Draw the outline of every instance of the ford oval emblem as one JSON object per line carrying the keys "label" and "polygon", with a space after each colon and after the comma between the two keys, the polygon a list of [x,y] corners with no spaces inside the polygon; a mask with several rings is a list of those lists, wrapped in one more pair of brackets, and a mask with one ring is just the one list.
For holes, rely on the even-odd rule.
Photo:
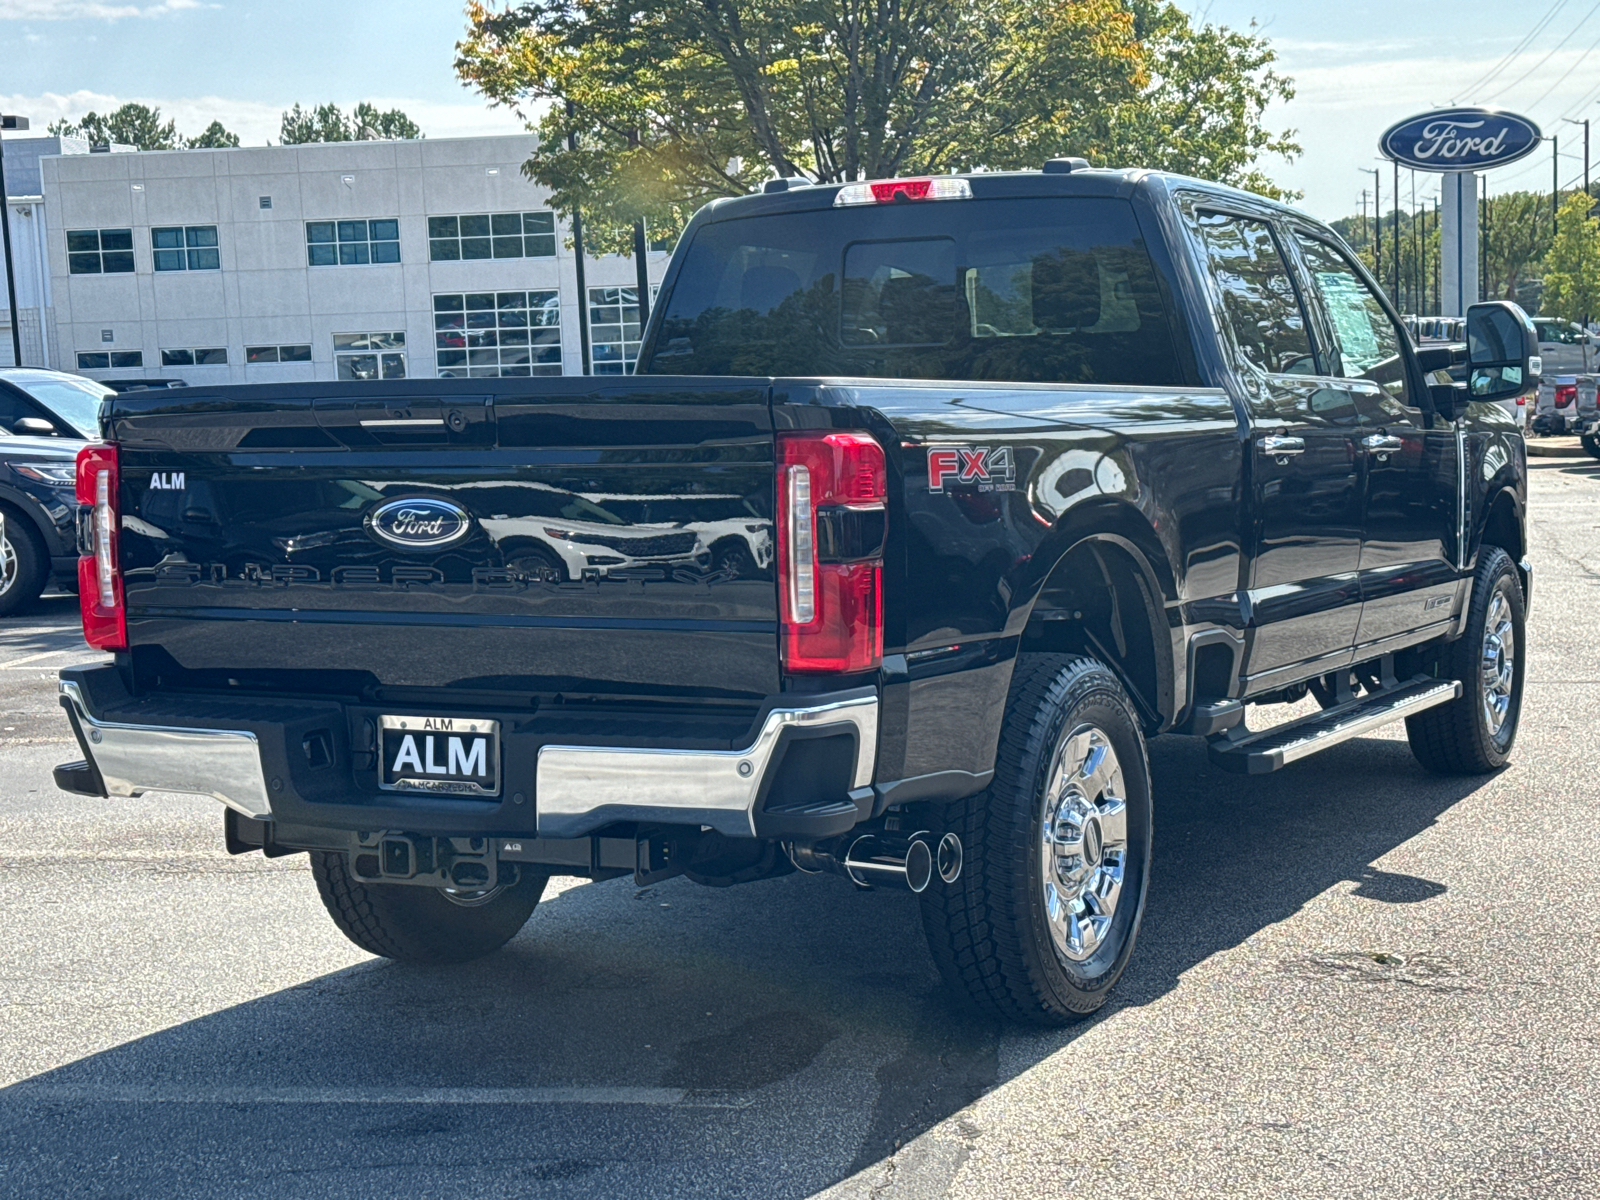
{"label": "ford oval emblem", "polygon": [[1380,138],[1380,152],[1400,165],[1419,170],[1440,173],[1478,171],[1511,163],[1533,152],[1543,138],[1539,127],[1529,119],[1514,114],[1486,108],[1468,107],[1439,110],[1411,118],[1390,127]]}
{"label": "ford oval emblem", "polygon": [[462,507],[448,500],[426,497],[391,500],[371,510],[366,519],[368,529],[378,538],[405,549],[434,549],[452,544],[467,536],[471,529],[472,518]]}

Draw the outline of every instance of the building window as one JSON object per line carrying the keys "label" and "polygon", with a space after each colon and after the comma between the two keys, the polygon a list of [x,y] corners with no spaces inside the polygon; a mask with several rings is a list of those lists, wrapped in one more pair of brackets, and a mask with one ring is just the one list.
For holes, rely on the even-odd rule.
{"label": "building window", "polygon": [[559,294],[554,290],[523,292],[444,294],[433,296],[437,374],[441,377],[553,376],[562,374]]}
{"label": "building window", "polygon": [[284,345],[250,346],[245,349],[247,364],[290,362],[311,362],[311,348],[309,344]]}
{"label": "building window", "polygon": [[210,270],[220,269],[217,226],[191,226],[187,227],[159,227],[151,229],[154,267],[155,271]]}
{"label": "building window", "polygon": [[533,257],[552,257],[556,254],[554,214],[549,211],[432,217],[428,219],[431,261],[474,260]]}
{"label": "building window", "polygon": [[594,374],[632,374],[640,343],[640,322],[636,288],[616,288],[592,287],[588,290],[591,354]]}
{"label": "building window", "polygon": [[401,261],[397,219],[374,219],[307,222],[308,263],[312,266],[357,265],[372,263],[397,263]]}
{"label": "building window", "polygon": [[116,273],[131,273],[135,270],[131,229],[67,230],[67,241],[69,272],[73,274]]}
{"label": "building window", "polygon": [[161,354],[161,363],[162,367],[226,365],[228,361],[227,348],[183,348],[181,349],[162,349]]}
{"label": "building window", "polygon": [[333,337],[337,379],[344,380],[400,379],[406,377],[405,333],[401,331],[364,333],[335,333]]}
{"label": "building window", "polygon": [[77,369],[84,370],[143,368],[142,351],[125,352],[110,352],[100,351],[98,352],[77,352]]}

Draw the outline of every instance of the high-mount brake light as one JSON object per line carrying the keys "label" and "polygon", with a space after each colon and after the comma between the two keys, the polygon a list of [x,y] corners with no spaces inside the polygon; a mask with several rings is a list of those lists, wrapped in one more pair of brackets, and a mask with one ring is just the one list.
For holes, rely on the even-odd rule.
{"label": "high-mount brake light", "polygon": [[119,495],[119,468],[117,446],[96,444],[84,447],[77,456],[75,489],[78,502],[85,509],[80,518],[79,598],[84,636],[89,645],[98,649],[118,651],[127,649],[123,584],[118,561]]}
{"label": "high-mount brake light", "polygon": [[928,177],[885,180],[846,185],[835,194],[834,206],[843,206],[929,200],[969,199],[973,197],[970,183],[965,178],[945,177]]}
{"label": "high-mount brake light", "polygon": [[884,543],[887,527],[885,454],[872,437],[856,432],[815,430],[778,434],[778,551],[783,667],[791,673],[848,672],[875,670],[882,662],[882,580]]}

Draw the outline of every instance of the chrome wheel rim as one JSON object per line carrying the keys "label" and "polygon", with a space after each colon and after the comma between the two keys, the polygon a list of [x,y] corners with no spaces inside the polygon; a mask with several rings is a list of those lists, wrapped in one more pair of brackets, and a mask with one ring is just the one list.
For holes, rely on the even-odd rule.
{"label": "chrome wheel rim", "polygon": [[1073,962],[1085,962],[1105,944],[1120,900],[1127,867],[1127,811],[1123,775],[1117,755],[1105,733],[1091,724],[1077,727],[1059,742],[1049,771],[1040,827],[1040,853],[1042,897],[1053,943],[1059,955]]}
{"label": "chrome wheel rim", "polygon": [[1514,694],[1516,641],[1510,602],[1503,584],[1497,587],[1490,600],[1486,617],[1481,659],[1484,716],[1490,735],[1497,738],[1508,721]]}
{"label": "chrome wheel rim", "polygon": [[0,595],[6,594],[15,584],[19,569],[16,549],[3,531],[3,519],[0,519]]}

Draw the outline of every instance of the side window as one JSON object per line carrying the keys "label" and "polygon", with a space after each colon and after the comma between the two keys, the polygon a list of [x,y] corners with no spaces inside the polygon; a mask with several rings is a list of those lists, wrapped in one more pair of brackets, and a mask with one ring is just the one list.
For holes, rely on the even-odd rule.
{"label": "side window", "polygon": [[1207,252],[1213,274],[1221,290],[1224,309],[1241,353],[1250,364],[1269,374],[1318,374],[1304,314],[1283,258],[1266,221],[1201,210],[1195,214],[1194,223]]}
{"label": "side window", "polygon": [[1388,396],[1410,407],[1417,407],[1407,380],[1406,362],[1401,349],[1402,335],[1369,286],[1339,250],[1317,238],[1297,234],[1297,239],[1336,340],[1330,374],[1342,378],[1366,380],[1378,384]]}

